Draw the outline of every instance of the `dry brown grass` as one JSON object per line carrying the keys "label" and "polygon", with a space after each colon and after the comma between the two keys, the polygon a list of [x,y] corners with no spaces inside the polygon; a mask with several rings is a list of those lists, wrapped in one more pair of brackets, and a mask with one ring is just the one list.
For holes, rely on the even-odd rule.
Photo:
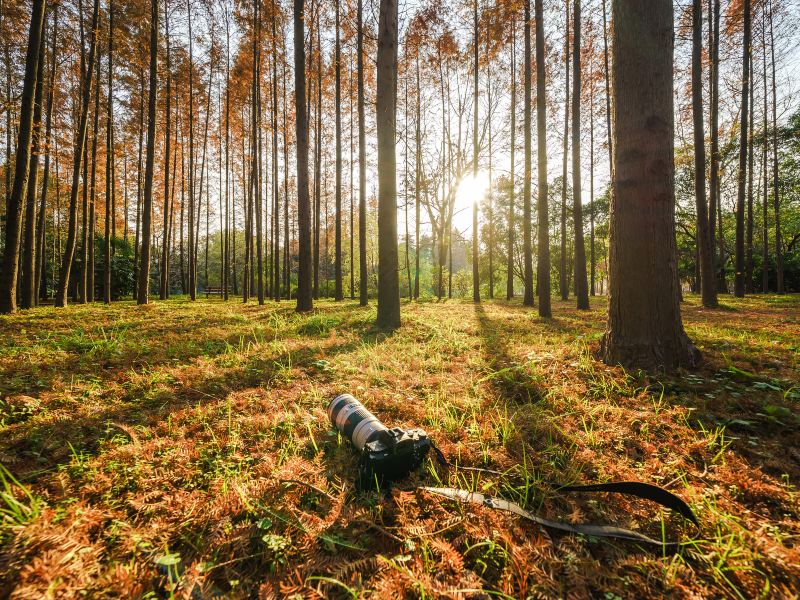
{"label": "dry brown grass", "polygon": [[[0,463],[15,477],[0,500],[0,594],[15,598],[68,597],[368,597],[637,597],[648,596],[723,597],[792,596],[800,584],[800,505],[796,488],[800,471],[800,298],[725,299],[725,309],[705,311],[691,298],[683,308],[687,329],[705,355],[701,371],[654,378],[601,365],[592,358],[604,322],[605,302],[596,298],[588,314],[557,301],[554,320],[544,321],[518,304],[423,303],[403,306],[404,326],[391,336],[371,330],[375,309],[322,301],[312,316],[296,316],[288,303],[263,307],[216,301],[171,301],[140,308],[130,304],[44,309],[0,318]],[[329,398],[350,390],[388,424],[424,427],[450,457],[470,465],[513,470],[507,478],[436,472],[432,465],[383,495],[354,492],[355,455],[331,429],[324,410]],[[507,514],[456,505],[414,489],[439,477],[448,484],[505,496],[553,518],[612,522],[660,537],[662,531],[689,542],[677,555],[663,556],[630,544],[556,535]],[[664,485],[690,502],[702,522],[701,532],[644,502],[602,496],[563,497],[542,482],[588,482],[635,478]]]}

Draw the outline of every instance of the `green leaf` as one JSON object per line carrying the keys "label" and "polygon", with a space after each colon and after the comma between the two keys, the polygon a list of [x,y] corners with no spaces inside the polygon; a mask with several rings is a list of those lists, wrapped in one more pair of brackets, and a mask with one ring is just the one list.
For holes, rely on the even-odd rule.
{"label": "green leaf", "polygon": [[159,557],[154,561],[158,565],[168,567],[178,565],[181,561],[181,556],[177,553],[172,554],[166,554]]}

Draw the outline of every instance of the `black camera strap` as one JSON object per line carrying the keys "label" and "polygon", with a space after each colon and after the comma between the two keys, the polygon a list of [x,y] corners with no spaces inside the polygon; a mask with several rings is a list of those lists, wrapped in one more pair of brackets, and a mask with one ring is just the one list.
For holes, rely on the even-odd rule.
{"label": "black camera strap", "polygon": [[[665,551],[675,552],[682,543],[656,540],[638,532],[610,525],[580,524],[573,524],[547,519],[536,515],[524,509],[517,504],[501,498],[486,496],[482,494],[454,488],[422,487],[425,491],[464,503],[470,503],[512,513],[534,522],[543,527],[570,533],[596,537],[620,539],[634,541],[658,547]],[[693,512],[686,502],[668,490],[652,484],[633,481],[624,481],[585,485],[562,485],[552,483],[548,484],[557,491],[570,492],[602,492],[617,493],[652,501],[681,515],[699,528],[699,523]],[[438,461],[442,466],[503,476],[504,473],[489,469],[461,466],[450,462],[436,445],[432,445]]]}

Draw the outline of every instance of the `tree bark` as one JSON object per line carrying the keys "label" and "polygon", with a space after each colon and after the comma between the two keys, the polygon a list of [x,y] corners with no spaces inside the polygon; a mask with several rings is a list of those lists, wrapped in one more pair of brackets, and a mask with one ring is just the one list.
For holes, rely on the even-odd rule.
{"label": "tree bark", "polygon": [[[165,67],[166,73],[165,120],[164,184],[163,238],[161,252],[161,263],[159,287],[159,298],[164,301],[167,297],[169,290],[169,234],[169,217],[168,204],[170,181],[171,119],[171,65],[169,13],[168,0],[164,0],[165,41],[166,45]],[[109,87],[109,102],[111,98],[111,91]]]}
{"label": "tree bark", "polygon": [[360,273],[359,284],[360,306],[366,306],[368,299],[367,249],[366,242],[366,220],[367,216],[366,203],[366,145],[365,122],[364,76],[363,21],[363,0],[358,0],[357,7],[357,93],[359,162],[359,269]]}
{"label": "tree bark", "polygon": [[97,43],[96,38],[97,24],[99,13],[99,0],[95,0],[94,3],[88,60],[85,70],[86,74],[82,91],[82,101],[74,152],[72,184],[70,194],[68,227],[66,244],[59,275],[59,284],[55,304],[60,307],[65,307],[67,303],[67,295],[73,259],[75,253],[77,230],[77,205],[81,165],[81,159],[85,153],[89,106],[91,98],[91,83]]}
{"label": "tree bark", "polygon": [[776,265],[776,293],[785,294],[781,231],[779,171],[778,147],[776,74],[775,43],[773,19],[773,7],[772,0],[769,1],[770,49],[771,53],[772,95],[772,150],[773,202],[775,221],[775,243]]}
{"label": "tree bark", "polygon": [[377,327],[384,329],[394,329],[400,326],[400,306],[398,264],[397,233],[396,157],[395,152],[396,118],[396,89],[398,22],[398,0],[381,0],[378,27],[377,80],[377,113],[376,117],[378,144],[378,233],[379,265]]}
{"label": "tree bark", "polygon": [[673,6],[671,0],[654,0],[645,4],[635,0],[613,0],[613,31],[614,157],[613,190],[610,209],[610,256],[608,325],[601,346],[600,355],[606,363],[654,371],[697,366],[700,356],[683,329],[680,312],[675,227],[673,78]]}
{"label": "tree bark", "polygon": [[748,149],[749,107],[749,60],[751,41],[751,0],[743,0],[744,21],[743,28],[742,57],[741,108],[739,159],[737,183],[735,259],[734,297],[744,297],[745,291],[745,242],[744,238],[747,164]]}
{"label": "tree bark", "polygon": [[543,19],[543,0],[535,0],[536,46],[536,55],[537,73],[536,78],[537,94],[537,191],[538,247],[537,274],[537,283],[539,302],[539,315],[544,318],[552,317],[551,306],[551,266],[548,209],[547,151],[546,128],[546,112],[547,108],[546,85],[545,38]]}
{"label": "tree bark", "polygon": [[304,26],[304,0],[294,0],[294,52],[295,86],[296,136],[296,158],[298,207],[299,261],[297,300],[296,311],[307,312],[313,310],[312,291],[311,239],[310,206],[308,183],[308,123],[306,111],[306,82]]}
{"label": "tree bark", "polygon": [[[473,0],[473,13],[474,35],[473,43],[474,57],[474,87],[473,110],[473,176],[477,181],[479,155],[478,150],[479,74],[479,46],[478,23],[478,0]],[[478,199],[476,198],[473,203],[472,250],[473,299],[476,304],[480,302],[479,258],[478,243],[479,234],[478,229]]]}
{"label": "tree bark", "polygon": [[574,282],[577,301],[577,308],[581,310],[589,310],[589,305],[582,209],[581,152],[581,129],[580,125],[581,111],[581,22],[581,0],[574,0],[573,51],[573,71],[574,91],[572,101],[572,164],[573,198],[574,246]]}
{"label": "tree bark", "polygon": [[562,300],[567,300],[569,296],[567,269],[567,228],[566,224],[567,202],[567,171],[569,148],[570,82],[570,12],[569,8],[570,0],[566,0],[566,20],[564,53],[565,57],[565,85],[564,108],[564,129],[563,146],[560,230],[560,253],[559,286]]}
{"label": "tree bark", "polygon": [[23,199],[27,188],[31,155],[31,144],[34,122],[35,91],[40,65],[40,41],[43,35],[45,7],[45,0],[34,0],[32,8],[21,105],[14,179],[11,193],[7,200],[6,211],[6,233],[2,272],[0,282],[0,313],[13,313],[17,310],[16,300],[19,257],[22,226]]}
{"label": "tree bark", "polygon": [[694,175],[697,239],[700,268],[700,287],[703,307],[712,308],[718,306],[715,276],[713,268],[713,247],[709,229],[708,216],[708,204],[706,198],[705,182],[706,164],[703,110],[702,67],[702,0],[693,0],[692,77],[692,106],[694,137]]}
{"label": "tree bark", "polygon": [[22,267],[21,298],[21,308],[26,309],[34,307],[36,303],[36,293],[35,266],[37,261],[36,252],[36,207],[36,193],[38,185],[38,168],[41,149],[42,107],[44,76],[45,50],[45,32],[47,20],[45,16],[39,40],[37,73],[34,97],[34,111],[31,150],[26,196]]}
{"label": "tree bark", "polygon": [[158,0],[151,0],[150,46],[150,66],[148,100],[148,127],[146,151],[144,193],[143,205],[141,266],[138,287],[137,304],[142,305],[148,303],[150,276],[150,262],[153,201],[153,186],[156,128],[158,47]]}
{"label": "tree bark", "polygon": [[[524,9],[524,129],[524,165],[523,188],[523,239],[524,283],[524,290],[523,305],[528,306],[534,306],[534,292],[533,279],[531,227],[531,176],[532,172],[531,123],[531,43],[530,20],[530,0],[525,0]],[[537,63],[537,90],[539,65]],[[539,28],[539,22],[537,22],[537,37]],[[537,38],[537,52],[538,50],[538,36]]]}
{"label": "tree bark", "polygon": [[[511,12],[511,41],[510,74],[511,82],[510,97],[510,141],[509,200],[506,275],[506,299],[511,300],[514,296],[514,258],[515,236],[515,168],[516,136],[516,21],[516,14]],[[530,12],[529,7],[526,14]]]}
{"label": "tree bark", "polygon": [[341,301],[343,297],[342,268],[342,145],[341,138],[342,134],[341,115],[341,61],[340,38],[340,13],[339,2],[335,2],[335,9],[335,78],[335,122],[336,136],[335,213],[335,262],[334,267],[335,289],[334,297],[336,301]]}

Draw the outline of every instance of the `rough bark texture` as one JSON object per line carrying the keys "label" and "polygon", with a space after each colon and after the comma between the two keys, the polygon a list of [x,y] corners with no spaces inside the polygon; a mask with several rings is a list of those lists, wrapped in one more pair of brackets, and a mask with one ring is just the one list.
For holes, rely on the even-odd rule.
{"label": "rough bark texture", "polygon": [[548,206],[547,155],[546,122],[547,99],[546,95],[545,40],[543,21],[543,0],[535,0],[537,84],[537,141],[538,195],[537,202],[538,238],[537,283],[539,302],[539,316],[547,318],[551,318],[551,269]]}
{"label": "rough bark texture", "polygon": [[306,111],[305,53],[304,38],[304,0],[294,0],[294,50],[295,84],[296,134],[296,158],[298,206],[299,254],[298,288],[296,310],[300,312],[310,311],[313,307],[311,283],[312,285],[310,202],[308,190],[308,123]]}
{"label": "rough bark texture", "polygon": [[613,192],[610,209],[610,268],[608,326],[601,345],[601,357],[607,363],[654,371],[697,366],[700,356],[683,329],[680,312],[675,229],[673,78],[673,6],[671,0],[654,0],[645,4],[635,0],[613,0],[613,33],[614,153]]}
{"label": "rough bark texture", "polygon": [[379,265],[377,326],[384,329],[393,329],[400,326],[400,307],[397,234],[396,153],[395,147],[396,131],[396,83],[398,27],[398,0],[381,0],[378,27],[377,84],[377,113],[376,118],[378,145],[378,239]]}
{"label": "rough bark texture", "polygon": [[43,34],[43,27],[45,8],[45,0],[33,0],[32,15],[29,31],[25,75],[23,85],[14,179],[11,193],[7,200],[6,213],[6,242],[4,250],[2,275],[0,281],[0,313],[11,313],[16,311],[16,297],[20,240],[22,232],[22,221],[23,199],[27,188],[32,134],[35,91],[39,67],[40,41]]}

